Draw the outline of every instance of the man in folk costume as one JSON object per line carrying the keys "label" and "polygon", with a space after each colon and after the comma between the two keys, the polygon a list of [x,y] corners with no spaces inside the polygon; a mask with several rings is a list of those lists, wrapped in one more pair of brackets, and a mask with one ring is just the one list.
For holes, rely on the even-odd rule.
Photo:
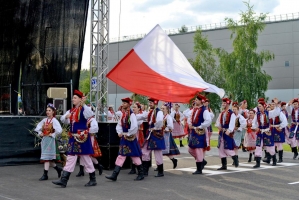
{"label": "man in folk costume", "polygon": [[[91,159],[96,169],[97,168],[99,171],[99,175],[101,175],[103,170],[103,166],[101,165],[97,159],[98,158],[102,156],[102,154],[97,141],[96,139],[96,135],[98,132],[98,123],[95,118],[94,116],[90,118],[87,121],[88,132],[89,132],[94,153],[95,154],[91,155]],[[84,167],[80,158],[80,170],[76,177],[84,176]]]}
{"label": "man in folk costume", "polygon": [[163,177],[164,175],[163,160],[163,155],[162,151],[166,148],[162,130],[163,122],[163,112],[157,107],[159,100],[153,98],[149,98],[148,100],[149,102],[150,112],[143,112],[145,113],[138,116],[137,115],[137,120],[141,120],[141,119],[145,120],[147,119],[149,126],[147,138],[145,143],[142,149],[142,158],[145,177],[146,175],[147,177],[150,164],[150,154],[153,149],[155,157],[157,167],[158,169],[158,174],[154,177]]}
{"label": "man in folk costume", "polygon": [[[283,154],[283,144],[285,141],[285,128],[286,128],[288,124],[285,114],[282,112],[280,112],[279,116],[277,116],[274,118],[270,118],[270,126],[271,132],[274,136],[274,144],[278,151],[279,157],[277,163],[280,163],[284,161],[282,160]],[[271,110],[274,110],[275,108],[275,104],[273,99],[271,105],[270,103]]]}
{"label": "man in folk costume", "polygon": [[83,93],[75,89],[72,101],[74,106],[71,110],[67,111],[60,119],[63,123],[70,124],[67,161],[63,169],[63,172],[60,180],[51,182],[54,184],[59,185],[62,187],[66,187],[67,183],[69,179],[70,175],[74,170],[78,156],[79,155],[83,166],[85,170],[89,175],[90,181],[84,186],[94,186],[97,184],[95,174],[95,169],[92,162],[90,155],[94,154],[90,137],[88,130],[87,124],[87,120],[94,115],[93,111],[85,103],[86,99],[83,95]]}
{"label": "man in folk costume", "polygon": [[111,176],[105,176],[106,178],[111,180],[116,181],[121,168],[126,160],[126,157],[130,157],[137,168],[138,172],[138,176],[134,180],[138,181],[144,179],[143,169],[140,157],[142,155],[140,147],[137,141],[136,135],[138,132],[138,128],[136,115],[131,111],[130,107],[132,104],[133,100],[129,98],[122,98],[122,114],[120,115],[120,119],[116,127],[116,130],[120,138],[121,138],[120,143],[118,156],[115,163],[115,168]]}
{"label": "man in folk costume", "polygon": [[[240,115],[244,117],[246,121],[248,119],[249,115],[249,110],[247,108],[248,105],[246,100],[243,100],[241,103],[241,105],[239,111]],[[246,131],[245,129],[242,129],[241,133],[242,131],[241,145],[243,153],[244,152],[246,152],[246,150],[244,146],[244,139]]]}
{"label": "man in folk costume", "polygon": [[174,103],[174,109],[172,110],[170,115],[173,119],[173,124],[174,126],[172,132],[172,137],[175,138],[179,138],[180,142],[180,147],[184,147],[184,145],[182,143],[182,138],[187,134],[185,134],[183,126],[181,122],[183,121],[184,117],[183,113],[179,111],[180,106],[177,102],[175,105]]}
{"label": "man in folk costume", "polygon": [[217,126],[219,130],[218,145],[219,152],[219,156],[221,159],[222,166],[216,170],[227,170],[227,156],[231,156],[234,162],[235,167],[238,167],[239,163],[238,162],[237,155],[236,157],[234,149],[236,146],[233,138],[234,128],[235,130],[236,115],[234,115],[231,109],[229,109],[230,103],[231,105],[231,100],[228,98],[223,98],[222,101],[222,107],[223,111],[220,114],[216,122],[216,126]]}
{"label": "man in folk costume", "polygon": [[192,112],[194,107],[196,107],[195,103],[195,99],[194,101],[193,99],[192,104],[189,108],[184,111],[183,112],[184,118],[185,128],[184,126],[184,131],[188,138],[188,142],[189,140],[190,131],[189,129],[188,118],[191,117]]}
{"label": "man in folk costume", "polygon": [[296,98],[291,100],[286,104],[286,108],[287,112],[291,115],[292,121],[290,128],[290,132],[289,137],[293,142],[292,148],[292,152],[294,152],[293,160],[294,158],[295,160],[298,155],[298,152],[296,144],[296,139],[297,141],[297,145],[299,145],[299,102],[298,98]]}
{"label": "man in folk costume", "polygon": [[264,147],[268,154],[267,159],[270,163],[271,156],[273,159],[273,166],[277,165],[276,164],[276,156],[274,144],[274,134],[271,133],[270,126],[270,120],[268,119],[274,118],[280,115],[280,109],[277,105],[278,101],[275,97],[274,101],[275,105],[274,109],[269,111],[265,110],[265,102],[259,102],[258,107],[259,111],[255,116],[252,123],[252,130],[256,132],[257,134],[256,144],[255,157],[256,161],[256,165],[252,167],[256,168],[260,167],[260,163],[262,155],[262,148]]}
{"label": "man in folk costume", "polygon": [[[210,101],[207,97],[204,103],[204,105],[209,112],[211,117],[211,120],[213,120],[215,116],[211,108],[210,107]],[[212,135],[213,132],[212,127],[212,122],[211,125],[207,128],[208,130],[209,142]],[[211,149],[206,149],[206,151],[208,151]]]}
{"label": "man in folk costume", "polygon": [[196,98],[195,100],[195,104],[196,106],[193,110],[191,115],[188,119],[189,128],[191,132],[188,145],[189,147],[188,152],[194,157],[196,161],[196,165],[197,169],[196,170],[193,174],[202,174],[202,170],[207,163],[204,159],[204,150],[208,145],[209,147],[208,140],[208,132],[207,128],[211,125],[212,119],[211,121],[211,116],[209,112],[203,104],[205,102],[206,98],[202,95],[199,94]]}

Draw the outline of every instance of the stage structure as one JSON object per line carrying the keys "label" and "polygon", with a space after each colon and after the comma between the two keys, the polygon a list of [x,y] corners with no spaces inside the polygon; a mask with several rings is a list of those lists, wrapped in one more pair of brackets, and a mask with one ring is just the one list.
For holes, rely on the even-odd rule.
{"label": "stage structure", "polygon": [[97,121],[106,121],[104,113],[107,113],[108,95],[108,82],[106,77],[108,69],[109,38],[109,0],[91,0],[91,31],[90,70],[90,76],[91,80],[90,89],[90,99],[91,105],[96,108],[95,112]]}

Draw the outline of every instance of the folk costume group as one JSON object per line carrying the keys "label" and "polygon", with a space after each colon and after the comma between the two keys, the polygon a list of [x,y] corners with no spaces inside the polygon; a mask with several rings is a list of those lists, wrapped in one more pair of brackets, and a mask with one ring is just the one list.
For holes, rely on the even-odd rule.
{"label": "folk costume group", "polygon": [[[187,135],[188,139],[188,151],[194,158],[196,162],[196,171],[192,174],[201,174],[206,164],[205,155],[210,149],[210,140],[212,132],[211,124],[215,115],[209,106],[209,99],[199,94],[195,99],[191,107],[183,112],[178,111],[180,105],[175,103],[174,110],[170,108],[169,103],[165,103],[159,108],[157,99],[149,98],[149,111],[144,110],[141,104],[129,98],[122,98],[122,105],[116,113],[110,108],[110,119],[118,119],[116,131],[120,139],[118,156],[115,162],[115,168],[110,176],[105,177],[115,182],[127,157],[131,158],[133,164],[129,174],[137,174],[136,181],[143,180],[148,174],[151,163],[151,152],[153,151],[157,168],[157,177],[164,177],[163,155],[169,157],[173,164],[173,168],[177,167],[178,161],[175,156],[181,154],[173,138],[181,138]],[[293,160],[298,156],[297,146],[299,142],[299,110],[298,99],[293,99],[287,103],[283,102],[279,104],[276,98],[267,106],[263,98],[258,99],[258,106],[248,111],[246,99],[240,103],[234,102],[227,98],[222,98],[222,111],[216,121],[216,126],[219,130],[218,141],[218,148],[221,166],[218,170],[227,170],[227,157],[232,157],[234,167],[239,167],[238,151],[241,147],[249,153],[248,163],[254,159],[256,163],[253,167],[257,169],[260,165],[263,149],[266,157],[263,161],[269,164],[273,161],[273,166],[283,161],[283,151],[282,144],[286,142],[290,145],[294,154]],[[102,166],[97,159],[102,155],[95,136],[98,131],[98,124],[94,117],[94,113],[89,106],[85,105],[85,98],[82,92],[75,89],[73,99],[73,108],[65,113],[60,119],[63,123],[70,124],[69,138],[66,163],[63,169],[57,166],[55,162],[60,160],[57,144],[55,137],[62,132],[61,125],[55,117],[56,110],[53,104],[48,104],[46,112],[48,117],[39,122],[35,130],[42,137],[41,148],[41,160],[44,164],[44,172],[40,180],[47,180],[49,167],[52,166],[56,171],[60,179],[51,183],[62,187],[66,187],[71,174],[74,170],[78,158],[80,158],[80,172],[76,176],[84,176],[84,171],[89,173],[89,181],[85,186],[96,186],[95,168],[98,168],[100,176],[102,172]],[[143,122],[147,122],[149,127],[144,136],[143,132]],[[288,126],[288,116],[292,117],[292,123]],[[278,162],[276,156],[278,150],[279,157]]]}

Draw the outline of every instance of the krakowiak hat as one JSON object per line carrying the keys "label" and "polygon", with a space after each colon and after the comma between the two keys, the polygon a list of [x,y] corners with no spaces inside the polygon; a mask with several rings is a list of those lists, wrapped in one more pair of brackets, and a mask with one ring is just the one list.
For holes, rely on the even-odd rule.
{"label": "krakowiak hat", "polygon": [[238,102],[234,102],[233,101],[232,106],[237,107],[239,106]]}
{"label": "krakowiak hat", "polygon": [[287,105],[286,104],[286,102],[281,102],[281,106]]}
{"label": "krakowiak hat", "polygon": [[197,99],[202,101],[203,103],[206,102],[206,97],[200,94],[199,93],[196,97]]}
{"label": "krakowiak hat", "polygon": [[130,104],[131,106],[133,101],[133,100],[128,97],[122,99],[121,98],[122,102],[126,102]]}
{"label": "krakowiak hat", "polygon": [[265,102],[264,98],[260,98],[259,97],[258,102]]}
{"label": "krakowiak hat", "polygon": [[158,100],[154,98],[148,98],[148,101],[150,101],[154,103],[154,104],[158,104],[159,100]]}
{"label": "krakowiak hat", "polygon": [[82,98],[84,96],[82,92],[78,90],[74,90],[73,96],[74,95],[75,95],[79,97],[80,98]]}
{"label": "krakowiak hat", "polygon": [[227,104],[231,104],[231,100],[228,98],[222,98],[222,102],[226,102]]}
{"label": "krakowiak hat", "polygon": [[298,98],[294,98],[293,103],[298,102],[299,102]]}

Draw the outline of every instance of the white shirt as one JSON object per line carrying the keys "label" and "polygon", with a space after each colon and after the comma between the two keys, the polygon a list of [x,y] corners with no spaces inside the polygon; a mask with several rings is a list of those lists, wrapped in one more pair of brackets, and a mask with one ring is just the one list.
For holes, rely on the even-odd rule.
{"label": "white shirt", "polygon": [[240,127],[236,130],[240,131],[244,130],[243,129],[247,127],[247,121],[246,120],[241,114],[235,115],[235,113],[232,113],[236,116],[236,120],[238,118],[240,125]]}
{"label": "white shirt", "polygon": [[[230,118],[229,125],[228,129],[227,129],[230,133],[234,131],[236,118],[236,117],[237,116],[232,113]],[[216,122],[216,127],[221,128],[222,128],[222,124],[224,124],[226,119],[226,116],[228,111],[226,111],[222,114],[225,115],[221,118],[223,118],[223,122],[220,122],[220,118],[222,113],[221,112],[217,119]]]}
{"label": "white shirt", "polygon": [[[54,117],[53,118],[51,122],[52,125],[54,130],[56,131],[53,133],[51,133],[53,138],[55,138],[57,134],[61,134],[62,132],[62,128],[58,120]],[[43,120],[39,122],[34,130],[35,131],[39,134],[37,135],[41,135],[42,133],[42,128],[45,123],[47,120],[48,119],[49,122],[50,120],[47,118],[44,118]]]}
{"label": "white shirt", "polygon": [[[90,117],[94,116],[94,112],[90,109],[92,108],[84,104],[83,107],[84,109],[83,114],[85,118],[85,119],[89,119]],[[70,115],[70,110],[68,110],[65,114],[61,116],[60,121],[61,119],[62,123],[66,124],[70,124],[70,120],[68,117],[67,119],[65,118],[69,113]]]}
{"label": "white shirt", "polygon": [[288,113],[288,114],[292,115],[292,110],[294,109],[295,114],[295,117],[294,115],[296,122],[298,119],[298,112],[299,108],[297,109],[292,108],[294,107],[291,105],[290,106],[287,102],[286,107],[286,109]]}
{"label": "white shirt", "polygon": [[173,130],[173,118],[168,114],[165,116],[164,117],[163,121],[166,120],[167,124],[166,128],[164,129],[166,132],[170,132],[168,131]]}
{"label": "white shirt", "polygon": [[[280,108],[276,107],[274,110],[268,111],[269,115],[269,117],[268,115],[269,119],[271,118],[275,118],[275,117],[280,115],[281,111],[280,112]],[[256,116],[255,114],[255,116],[252,123],[252,129],[254,129],[258,128],[257,114]],[[261,124],[263,127],[264,123],[263,125],[264,120],[264,116],[263,118],[264,115],[261,115],[260,118]]]}
{"label": "white shirt", "polygon": [[[156,118],[156,123],[154,123],[154,127],[152,127],[156,130],[160,130],[162,128],[163,124],[163,115],[162,111],[158,111]],[[137,114],[137,120],[147,120],[149,113],[150,112],[143,111],[143,113],[141,114]],[[149,125],[150,124],[151,124],[153,119],[154,111],[153,111],[150,117]]]}
{"label": "white shirt", "polygon": [[90,124],[89,133],[98,133],[99,127],[98,129],[98,124],[95,118],[94,117],[90,119],[89,118]]}
{"label": "white shirt", "polygon": [[175,114],[179,114],[180,116],[180,120],[181,122],[184,118],[184,116],[182,112],[173,110],[170,115],[172,118],[174,123],[177,123],[176,119],[174,118]]}
{"label": "white shirt", "polygon": [[[211,125],[212,121],[210,112],[206,109],[205,111],[204,109],[203,116],[204,122],[202,122],[200,126],[199,126],[195,128],[203,129],[209,127]],[[196,113],[195,112],[193,121],[196,118],[199,113],[198,114],[199,110],[200,109],[193,109],[191,115],[188,117],[187,121],[189,125],[192,125],[192,119],[191,119],[193,115],[194,110]]]}
{"label": "white shirt", "polygon": [[122,115],[124,114],[121,114],[121,116],[119,120],[118,121],[116,128],[116,132],[119,134],[127,135],[128,136],[136,134],[138,130],[138,127],[136,115],[133,113],[131,114],[130,115],[130,128],[127,133],[124,133],[123,130],[121,123]]}

